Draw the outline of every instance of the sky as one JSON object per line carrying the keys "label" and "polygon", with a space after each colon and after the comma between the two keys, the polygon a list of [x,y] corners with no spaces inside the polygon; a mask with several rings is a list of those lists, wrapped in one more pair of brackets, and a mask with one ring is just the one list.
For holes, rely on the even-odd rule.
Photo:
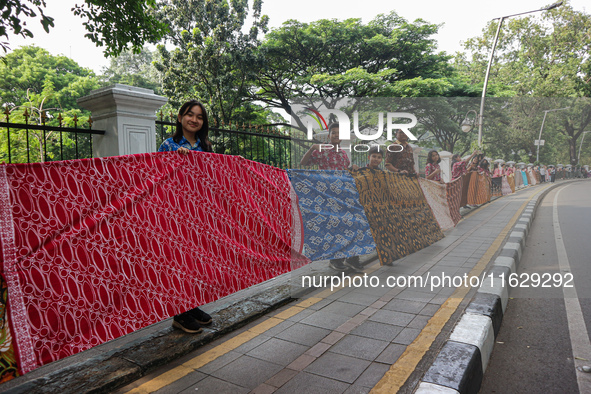
{"label": "sky", "polygon": [[[379,14],[388,13],[393,10],[400,16],[410,21],[420,18],[430,23],[443,24],[435,38],[438,43],[438,50],[452,54],[463,49],[461,43],[469,38],[479,36],[489,20],[499,17],[539,9],[554,2],[550,0],[499,0],[487,2],[476,2],[472,0],[426,0],[404,1],[364,0],[359,1],[343,0],[300,0],[296,1],[282,0],[263,0],[263,13],[269,16],[271,27],[278,27],[288,19],[295,19],[302,22],[310,22],[320,19],[336,19],[361,18],[365,24]],[[17,36],[11,36],[9,40],[11,49],[15,49],[22,45],[34,44],[47,50],[53,55],[65,55],[75,60],[79,65],[92,69],[98,74],[109,64],[109,60],[104,57],[101,49],[96,47],[90,40],[84,37],[85,32],[81,18],[74,16],[70,10],[76,2],[80,4],[81,0],[48,0],[45,14],[55,18],[55,26],[48,35],[36,20],[28,23],[29,29],[35,34],[33,39],[23,39]],[[586,0],[571,0],[570,3],[575,10],[591,13],[591,9]]]}

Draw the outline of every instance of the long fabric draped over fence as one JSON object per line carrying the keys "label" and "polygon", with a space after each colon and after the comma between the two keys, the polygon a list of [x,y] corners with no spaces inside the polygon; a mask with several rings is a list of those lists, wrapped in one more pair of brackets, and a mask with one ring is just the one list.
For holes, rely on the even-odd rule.
{"label": "long fabric draped over fence", "polygon": [[363,208],[359,201],[359,195],[353,178],[348,171],[338,170],[331,171],[315,170],[287,170],[299,205],[299,212],[294,210],[294,221],[304,227],[298,232],[294,227],[294,249],[313,261],[334,258],[343,258],[371,253],[375,251],[376,247],[368,221]]}
{"label": "long fabric draped over fence", "polygon": [[3,250],[2,273],[8,285],[8,299],[10,322],[20,370],[25,373],[41,365],[73,354],[289,271],[291,267],[291,212],[289,183],[285,171],[238,157],[214,154],[190,154],[185,156],[172,152],[161,154],[147,154],[46,163],[0,166],[0,227]]}
{"label": "long fabric draped over fence", "polygon": [[[289,171],[291,182],[286,171],[238,157],[206,153],[184,155],[169,152],[68,161],[0,166],[0,227],[2,288],[5,323],[0,332],[0,347],[10,349],[13,343],[15,352],[5,352],[0,360],[4,380],[19,372],[25,373],[37,367],[79,352],[302,266],[311,260],[351,256],[377,251],[382,264],[389,264],[442,238],[443,234],[433,212],[447,230],[460,221],[459,208],[464,180],[459,179],[444,186],[423,180],[423,190],[417,178],[368,168],[350,173],[343,171]],[[478,189],[473,195],[490,198],[490,181],[473,173],[467,185]]]}
{"label": "long fabric draped over fence", "polygon": [[461,196],[462,181],[461,177],[449,183],[444,184],[420,178],[419,181],[421,187],[437,221],[442,230],[446,231],[452,229],[458,223],[461,218],[459,212]]}
{"label": "long fabric draped over fence", "polygon": [[360,197],[360,201],[363,206],[371,227],[375,242],[377,246],[378,256],[382,265],[392,264],[395,260],[428,246],[442,238],[443,234],[437,223],[420,187],[417,178],[391,173],[387,171],[375,170],[366,168],[352,173],[357,185]]}

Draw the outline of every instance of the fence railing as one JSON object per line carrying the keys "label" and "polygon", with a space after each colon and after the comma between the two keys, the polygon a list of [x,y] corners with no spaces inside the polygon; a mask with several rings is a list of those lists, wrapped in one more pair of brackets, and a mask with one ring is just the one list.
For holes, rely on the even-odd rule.
{"label": "fence railing", "polygon": [[[284,169],[289,168],[300,168],[299,161],[304,154],[315,141],[300,139],[284,135],[277,129],[270,127],[246,125],[230,125],[219,127],[210,127],[209,139],[212,143],[214,152],[229,155],[240,155],[247,159]],[[169,120],[164,120],[162,113],[156,123],[156,133],[157,137],[156,146],[160,146],[162,142],[173,134],[176,123]]]}
{"label": "fence railing", "polygon": [[87,120],[88,128],[79,128],[76,114],[73,119],[74,127],[64,127],[62,123],[63,119],[61,113],[57,117],[58,125],[47,125],[47,114],[43,111],[37,124],[29,124],[29,115],[26,110],[23,115],[25,123],[10,122],[10,111],[6,108],[4,113],[6,121],[0,123],[0,162],[13,163],[25,163],[72,159],[87,158],[93,157],[92,140],[92,134],[104,135],[105,131],[91,129],[92,119]]}

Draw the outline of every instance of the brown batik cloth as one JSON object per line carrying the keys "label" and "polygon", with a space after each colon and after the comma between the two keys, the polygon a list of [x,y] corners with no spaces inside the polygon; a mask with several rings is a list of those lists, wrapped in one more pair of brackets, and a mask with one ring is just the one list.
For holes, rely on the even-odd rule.
{"label": "brown batik cloth", "polygon": [[359,193],[361,204],[364,208],[377,248],[379,258],[382,265],[387,265],[400,258],[424,248],[443,238],[443,234],[423,194],[416,177],[410,177],[385,171],[366,168],[352,172]]}

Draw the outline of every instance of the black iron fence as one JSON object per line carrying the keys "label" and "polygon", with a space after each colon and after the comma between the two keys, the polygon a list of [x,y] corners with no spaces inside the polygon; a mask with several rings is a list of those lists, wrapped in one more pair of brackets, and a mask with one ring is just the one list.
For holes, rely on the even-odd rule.
{"label": "black iron fence", "polygon": [[[209,137],[212,143],[214,152],[229,155],[239,155],[247,159],[259,162],[283,169],[290,168],[299,168],[300,159],[314,142],[307,140],[295,138],[285,135],[278,129],[268,126],[263,126],[222,124],[215,127],[210,126],[210,132]],[[162,112],[156,122],[157,146],[173,134],[176,122],[170,121],[174,118],[172,114],[170,120],[164,120]]]}
{"label": "black iron fence", "polygon": [[88,128],[78,127],[79,120],[75,114],[73,118],[74,127],[63,127],[63,116],[59,113],[54,122],[58,125],[47,125],[48,117],[46,112],[42,111],[38,123],[29,123],[30,116],[26,109],[21,116],[25,123],[11,122],[10,117],[11,113],[6,106],[4,113],[6,122],[0,122],[0,162],[11,163],[26,163],[85,158],[93,158],[92,141],[92,134],[103,135],[105,131],[91,129],[92,121],[89,117],[87,122]]}

